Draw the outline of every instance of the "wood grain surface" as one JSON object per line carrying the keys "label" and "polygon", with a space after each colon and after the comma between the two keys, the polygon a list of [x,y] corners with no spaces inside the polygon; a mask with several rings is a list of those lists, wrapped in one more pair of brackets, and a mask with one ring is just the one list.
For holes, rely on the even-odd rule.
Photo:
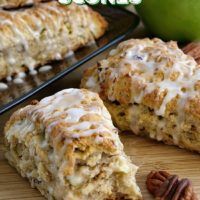
{"label": "wood grain surface", "polygon": [[[174,174],[177,174],[181,177],[187,177],[191,179],[193,183],[195,190],[200,197],[200,155],[183,150],[176,147],[166,145],[144,138],[137,137],[130,133],[121,133],[120,135],[121,139],[124,144],[125,148],[125,152],[130,156],[132,161],[140,167],[137,176],[137,181],[142,191],[143,196],[145,200],[151,200],[153,199],[146,189],[145,183],[146,177],[150,170],[159,169],[166,170]],[[20,177],[14,169],[8,165],[6,161],[3,156],[2,150],[2,143],[0,146],[0,200],[14,200],[18,199],[23,200],[45,200],[36,189],[32,189],[29,184],[27,180]]]}

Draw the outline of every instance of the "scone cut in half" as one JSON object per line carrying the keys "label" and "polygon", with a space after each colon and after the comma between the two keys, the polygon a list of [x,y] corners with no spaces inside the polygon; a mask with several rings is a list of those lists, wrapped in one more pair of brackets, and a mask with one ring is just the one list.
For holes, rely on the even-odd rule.
{"label": "scone cut in half", "polygon": [[32,187],[36,187],[46,198],[60,200],[99,200],[124,199],[137,200],[141,199],[141,194],[135,179],[135,174],[137,170],[137,166],[133,165],[130,160],[123,151],[123,146],[119,138],[117,129],[113,126],[110,115],[98,95],[87,90],[71,89],[66,89],[55,94],[55,95],[45,98],[39,102],[34,102],[33,105],[29,105],[15,112],[7,123],[5,129],[5,155],[11,165],[15,167],[22,176],[28,178],[31,183]]}
{"label": "scone cut in half", "polygon": [[64,59],[69,53],[74,51],[93,42],[104,34],[108,25],[105,19],[99,14],[86,5],[78,5],[74,3],[67,5],[62,5],[56,1],[50,1],[52,2],[40,3],[32,7],[16,10],[0,10],[0,42],[1,40],[0,49],[0,79],[8,77],[27,71],[32,72],[37,66],[45,64],[51,61]]}
{"label": "scone cut in half", "polygon": [[130,130],[139,135],[145,135],[151,138],[170,144],[178,145],[180,147],[200,152],[200,66],[195,62],[193,58],[185,54],[178,47],[176,42],[171,41],[166,43],[158,39],[146,39],[131,39],[123,42],[115,49],[111,50],[107,58],[97,63],[97,65],[86,70],[82,82],[81,87],[89,89],[94,92],[98,92],[103,100],[116,124],[121,130]]}
{"label": "scone cut in half", "polygon": [[0,7],[3,8],[11,9],[12,8],[19,8],[25,6],[33,5],[37,3],[48,1],[49,0],[0,0]]}

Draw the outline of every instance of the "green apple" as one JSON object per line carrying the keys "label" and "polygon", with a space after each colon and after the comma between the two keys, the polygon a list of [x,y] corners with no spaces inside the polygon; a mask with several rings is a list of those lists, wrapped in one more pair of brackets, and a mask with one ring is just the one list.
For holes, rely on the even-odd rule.
{"label": "green apple", "polygon": [[141,17],[144,23],[151,33],[156,36],[166,40],[191,41],[196,40],[200,40],[200,0],[142,0],[142,3],[136,6],[136,9]]}

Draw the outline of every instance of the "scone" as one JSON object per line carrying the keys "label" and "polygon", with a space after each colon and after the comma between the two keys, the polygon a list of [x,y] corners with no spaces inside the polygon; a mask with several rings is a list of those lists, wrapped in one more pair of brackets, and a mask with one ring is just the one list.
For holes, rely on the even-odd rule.
{"label": "scone", "polygon": [[5,8],[16,8],[29,5],[32,5],[36,3],[48,1],[49,0],[0,0],[0,7]]}
{"label": "scone", "polygon": [[138,135],[145,135],[149,137],[169,144],[173,144],[188,149],[200,152],[200,66],[195,62],[193,58],[183,53],[178,47],[176,43],[172,41],[166,43],[158,39],[149,39],[133,39],[123,42],[115,49],[113,49],[107,59],[101,61],[95,66],[85,71],[81,87],[89,89],[100,94],[117,126],[122,130],[131,130]]}
{"label": "scone", "polygon": [[102,16],[85,5],[70,4],[69,6],[62,5],[56,1],[51,1],[53,2],[42,3],[32,7],[15,11],[8,11],[0,10],[0,42],[1,40],[0,49],[0,79],[28,70],[32,70],[39,65],[42,65],[52,60],[59,60],[64,58],[66,54],[90,43],[104,34],[108,24]]}
{"label": "scone", "polygon": [[119,138],[117,129],[113,126],[110,115],[98,95],[83,89],[66,89],[52,96],[45,98],[39,102],[35,102],[15,112],[7,123],[5,129],[5,155],[11,165],[15,167],[22,176],[28,178],[32,186],[37,188],[44,196],[50,200],[99,200],[124,199],[137,200],[141,199],[140,191],[135,180],[135,175],[137,168],[123,152],[123,146]]}

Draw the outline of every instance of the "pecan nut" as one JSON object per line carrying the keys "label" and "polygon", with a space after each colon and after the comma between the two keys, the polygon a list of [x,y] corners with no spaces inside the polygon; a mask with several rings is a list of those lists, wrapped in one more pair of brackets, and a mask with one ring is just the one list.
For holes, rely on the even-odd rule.
{"label": "pecan nut", "polygon": [[152,195],[157,199],[155,200],[198,200],[198,198],[196,194],[193,189],[191,182],[187,179],[181,179],[180,181],[177,175],[171,175],[168,173],[164,171],[153,171],[147,176],[147,180],[146,182],[147,188]]}
{"label": "pecan nut", "polygon": [[190,43],[183,48],[182,49],[184,53],[189,55],[193,57],[199,65],[200,63],[200,42],[193,42],[191,43]]}

